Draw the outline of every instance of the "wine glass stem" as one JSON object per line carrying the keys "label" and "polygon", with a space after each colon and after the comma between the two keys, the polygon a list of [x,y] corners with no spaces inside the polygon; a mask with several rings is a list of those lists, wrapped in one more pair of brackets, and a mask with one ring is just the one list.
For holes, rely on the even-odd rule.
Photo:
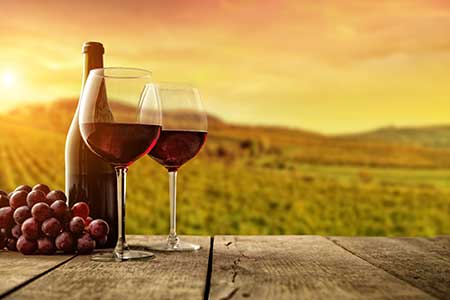
{"label": "wine glass stem", "polygon": [[117,190],[118,212],[118,238],[114,253],[117,259],[121,260],[123,259],[124,251],[128,249],[125,233],[125,225],[126,205],[125,207],[126,201],[126,177],[128,169],[123,167],[117,167],[115,168],[117,180]]}
{"label": "wine glass stem", "polygon": [[169,177],[169,186],[170,208],[170,230],[168,238],[168,243],[170,247],[174,247],[178,244],[179,240],[179,239],[176,232],[176,209],[177,177],[177,171],[170,171],[169,173],[168,171]]}

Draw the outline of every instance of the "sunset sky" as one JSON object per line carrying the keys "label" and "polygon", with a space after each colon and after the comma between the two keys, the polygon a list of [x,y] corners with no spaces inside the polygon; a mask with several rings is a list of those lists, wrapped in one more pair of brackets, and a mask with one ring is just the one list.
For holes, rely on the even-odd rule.
{"label": "sunset sky", "polygon": [[78,97],[80,91],[81,69],[81,46],[84,41],[93,40],[102,42],[106,48],[105,65],[110,66],[131,66],[152,70],[155,80],[191,82],[198,86],[209,111],[228,121],[243,123],[279,125],[302,128],[328,133],[360,131],[386,125],[407,125],[450,124],[450,1],[358,1],[227,1],[223,0],[185,1],[0,1],[0,110],[27,102],[55,100],[59,98]]}

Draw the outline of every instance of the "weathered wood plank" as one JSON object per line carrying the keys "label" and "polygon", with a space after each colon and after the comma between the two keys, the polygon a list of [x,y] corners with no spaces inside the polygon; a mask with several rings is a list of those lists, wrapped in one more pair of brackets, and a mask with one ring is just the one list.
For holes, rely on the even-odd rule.
{"label": "weathered wood plank", "polygon": [[385,270],[389,273],[441,299],[446,299],[450,300],[450,237],[426,238],[398,238],[376,237],[363,237],[359,238],[347,237],[332,237],[332,241],[374,265]]}
{"label": "weathered wood plank", "polygon": [[382,270],[355,256],[323,237],[313,236],[217,236],[214,241],[212,274],[210,299],[216,300],[221,299],[366,299],[436,299],[430,295],[393,276]]}
{"label": "weathered wood plank", "polygon": [[407,237],[403,238],[396,238],[398,239],[415,246],[424,249],[427,253],[431,253],[440,256],[446,260],[450,260],[450,236],[439,236],[441,237],[429,238],[411,238]]}
{"label": "weathered wood plank", "polygon": [[[150,260],[118,263],[114,262],[94,262],[90,260],[90,256],[78,256],[62,266],[9,295],[6,299],[24,300],[81,299],[161,299],[203,299],[206,279],[210,242],[210,237],[185,237],[181,239],[200,244],[203,248],[197,252],[175,253],[155,253],[157,258]],[[129,236],[129,243],[145,244],[150,242],[161,241],[164,237]]]}
{"label": "weathered wood plank", "polygon": [[63,255],[45,256],[38,255],[28,256],[23,255],[17,252],[11,252],[0,250],[0,297],[9,292],[16,287],[22,285],[47,271],[72,258],[72,256]]}

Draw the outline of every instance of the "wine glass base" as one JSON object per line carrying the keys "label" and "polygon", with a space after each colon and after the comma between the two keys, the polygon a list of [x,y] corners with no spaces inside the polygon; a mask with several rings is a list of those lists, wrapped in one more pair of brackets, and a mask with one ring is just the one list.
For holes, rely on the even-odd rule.
{"label": "wine glass base", "polygon": [[95,253],[91,258],[92,261],[105,262],[121,261],[136,260],[145,260],[154,258],[155,256],[152,252],[139,250],[141,251],[133,250],[125,250],[121,256],[116,255],[114,252],[103,252]]}
{"label": "wine glass base", "polygon": [[166,242],[148,245],[147,248],[148,248],[153,251],[168,252],[185,252],[196,251],[200,249],[202,247],[199,245],[180,241],[175,245],[172,245]]}

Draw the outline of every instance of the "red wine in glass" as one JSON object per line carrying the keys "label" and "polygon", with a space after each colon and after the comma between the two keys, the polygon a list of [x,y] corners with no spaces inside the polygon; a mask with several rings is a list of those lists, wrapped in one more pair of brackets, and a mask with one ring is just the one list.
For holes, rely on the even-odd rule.
{"label": "red wine in glass", "polygon": [[160,134],[161,126],[135,123],[83,123],[80,128],[86,138],[87,143],[95,153],[111,164],[117,166],[128,166],[148,152],[155,144]]}
{"label": "red wine in glass", "polygon": [[159,138],[155,146],[148,154],[151,157],[160,164],[167,168],[169,172],[177,171],[179,167],[197,155],[205,143],[207,135],[206,131],[176,130],[162,130]]}

